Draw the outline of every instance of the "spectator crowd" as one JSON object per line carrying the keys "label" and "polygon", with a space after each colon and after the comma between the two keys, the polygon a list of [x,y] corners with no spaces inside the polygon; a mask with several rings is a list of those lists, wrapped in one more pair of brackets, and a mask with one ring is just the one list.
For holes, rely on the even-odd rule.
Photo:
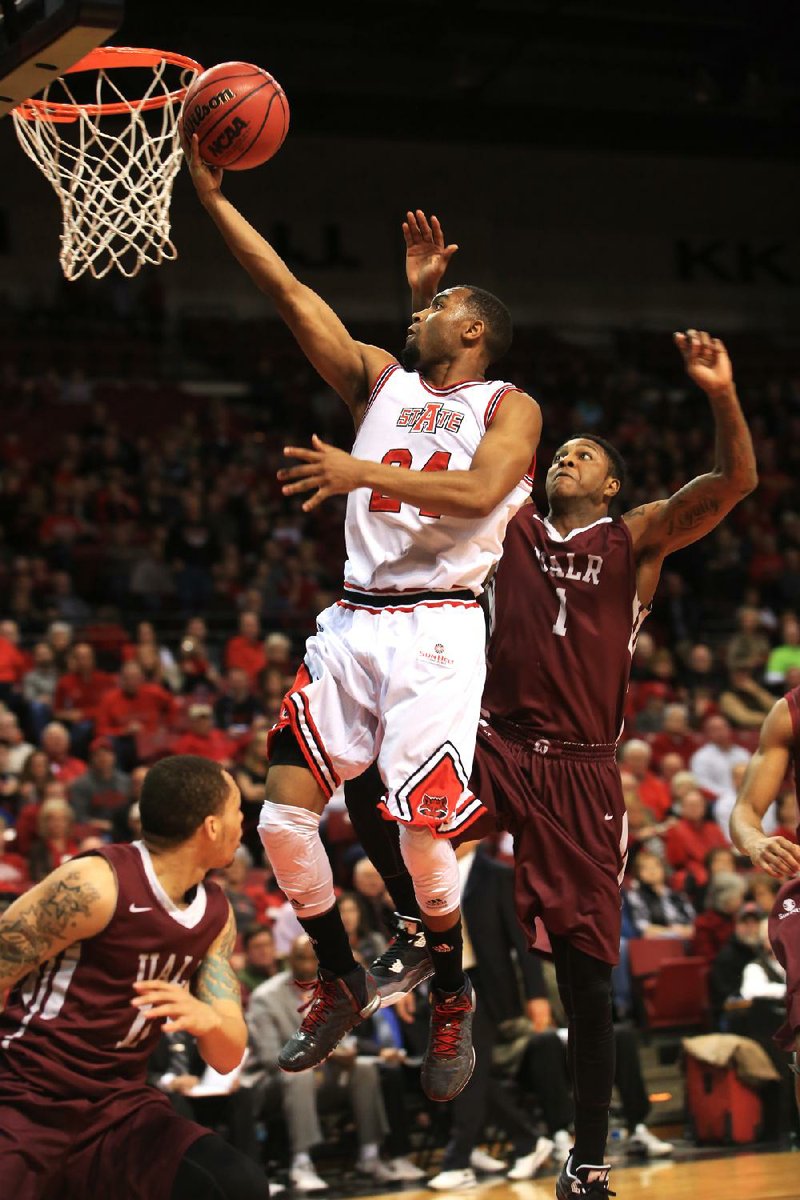
{"label": "spectator crowd", "polygon": [[[349,434],[332,398],[290,357],[283,373],[255,362],[243,404],[186,405],[165,419],[157,391],[127,425],[95,386],[73,396],[7,364],[2,387],[19,422],[8,421],[0,448],[0,899],[6,903],[81,849],[139,835],[137,800],[148,766],[166,753],[198,754],[228,766],[240,787],[245,817],[243,847],[221,879],[233,906],[240,935],[237,962],[254,1038],[245,1072],[254,1108],[231,1122],[251,1148],[254,1117],[280,1102],[287,1120],[294,1186],[313,1191],[326,1187],[309,1156],[327,1108],[349,1107],[358,1133],[358,1171],[380,1183],[416,1178],[404,1098],[420,1043],[411,1012],[381,1014],[323,1068],[308,1094],[281,1081],[272,1060],[304,1000],[294,981],[313,978],[313,955],[265,862],[256,827],[264,790],[268,732],[293,677],[315,613],[336,597],[344,554],[338,500],[305,517],[281,497],[276,478],[282,444],[317,431],[346,445]],[[629,869],[623,893],[624,940],[674,938],[709,965],[709,1024],[731,1028],[731,1002],[779,998],[783,979],[765,940],[764,925],[777,885],[739,859],[729,843],[729,815],[765,716],[777,696],[800,683],[800,437],[800,383],[794,375],[760,378],[754,367],[739,383],[753,431],[762,482],[713,536],[670,559],[652,614],[637,642],[619,760],[630,830]],[[505,373],[525,381],[544,404],[546,451],[573,429],[599,430],[627,455],[630,473],[629,506],[667,494],[706,465],[711,434],[678,370],[659,353],[647,364],[648,343],[619,339],[613,353],[591,355],[539,333]],[[327,838],[348,933],[365,963],[384,951],[393,929],[381,882],[362,855],[343,812],[334,802],[327,817]],[[564,1151],[568,1118],[559,1097],[543,1096],[553,1114],[541,1136],[523,1128],[514,1152],[515,1179],[530,1177],[550,1152]],[[188,1103],[198,1080],[184,1044],[168,1047],[152,1078]],[[624,956],[614,979],[617,1016],[635,1024],[644,1019]],[[798,815],[789,779],[765,827],[795,841]],[[647,1108],[632,1100],[629,1127],[646,1153],[661,1153],[644,1125]],[[552,1032],[557,1002],[550,1009],[520,1008],[529,1035]],[[478,1150],[440,1186],[465,1184],[463,1173],[501,1169]],[[31,436],[48,412],[58,435]],[[530,1073],[531,1056],[525,1049],[510,1061]]]}

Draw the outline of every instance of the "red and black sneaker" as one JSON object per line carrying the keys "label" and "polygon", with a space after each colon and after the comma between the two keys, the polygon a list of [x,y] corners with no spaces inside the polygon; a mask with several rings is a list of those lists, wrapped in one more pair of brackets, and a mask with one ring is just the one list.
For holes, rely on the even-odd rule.
{"label": "red and black sneaker", "polygon": [[464,985],[457,993],[443,994],[430,989],[431,1015],[428,1043],[421,1070],[421,1084],[426,1096],[433,1101],[447,1102],[458,1095],[468,1083],[474,1069],[475,1053],[472,1043],[472,1026],[475,1007],[475,998],[470,980],[466,976]]}
{"label": "red and black sneaker", "polygon": [[381,1000],[374,981],[362,966],[339,978],[320,968],[313,994],[300,1027],[283,1047],[278,1058],[278,1065],[284,1072],[302,1072],[322,1063],[348,1032],[380,1007]]}

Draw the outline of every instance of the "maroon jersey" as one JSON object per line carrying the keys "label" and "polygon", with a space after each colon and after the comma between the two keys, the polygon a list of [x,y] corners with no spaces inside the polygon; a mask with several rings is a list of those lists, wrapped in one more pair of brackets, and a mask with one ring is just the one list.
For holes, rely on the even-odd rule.
{"label": "maroon jersey", "polygon": [[[791,720],[793,737],[792,756],[796,794],[798,802],[798,808],[800,808],[800,687],[797,687],[785,694],[784,698],[787,702]],[[797,837],[800,842],[800,823],[797,827]]]}
{"label": "maroon jersey", "polygon": [[623,520],[606,517],[563,537],[531,506],[523,507],[508,524],[503,554],[492,584],[493,630],[489,647],[489,671],[482,702],[491,719],[511,722],[537,734],[569,743],[614,744],[621,730],[633,648],[646,612],[636,593],[636,569],[631,535]]}
{"label": "maroon jersey", "polygon": [[142,843],[107,846],[95,852],[107,860],[116,874],[118,889],[117,903],[109,924],[97,936],[76,943],[15,984],[0,1018],[0,1091],[17,1084],[57,1097],[107,1097],[110,1088],[143,1083],[147,1060],[160,1038],[162,1021],[148,1022],[133,1004],[135,980],[152,979],[188,984],[228,920],[229,902],[215,883],[200,884],[190,905],[182,910],[173,903],[159,883],[148,852]]}

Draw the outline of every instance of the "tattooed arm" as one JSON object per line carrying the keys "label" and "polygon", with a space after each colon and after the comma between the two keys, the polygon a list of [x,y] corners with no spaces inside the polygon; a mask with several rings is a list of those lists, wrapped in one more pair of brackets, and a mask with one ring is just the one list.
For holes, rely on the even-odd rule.
{"label": "tattooed arm", "polygon": [[715,463],[711,471],[695,478],[668,499],[644,505],[627,513],[624,518],[632,534],[637,561],[640,599],[646,604],[652,599],[663,559],[668,554],[691,544],[713,530],[739,501],[756,487],[758,480],[752,441],[737,397],[730,361],[723,343],[707,334],[691,330],[674,336],[690,377],[706,392],[714,415],[716,430]]}
{"label": "tattooed arm", "polygon": [[225,927],[209,949],[193,982],[193,994],[182,985],[160,980],[146,980],[133,984],[138,996],[132,1003],[136,1008],[150,1006],[146,1014],[148,1020],[166,1018],[164,1032],[186,1031],[197,1038],[198,1047],[203,1058],[211,1067],[223,1074],[230,1072],[241,1063],[247,1041],[247,1030],[242,1011],[240,986],[229,962],[236,940],[236,927],[231,907]]}
{"label": "tattooed arm", "polygon": [[0,998],[21,978],[77,941],[96,935],[107,925],[113,914],[117,895],[116,878],[110,865],[101,857],[90,857],[63,864],[13,903],[0,918]]}

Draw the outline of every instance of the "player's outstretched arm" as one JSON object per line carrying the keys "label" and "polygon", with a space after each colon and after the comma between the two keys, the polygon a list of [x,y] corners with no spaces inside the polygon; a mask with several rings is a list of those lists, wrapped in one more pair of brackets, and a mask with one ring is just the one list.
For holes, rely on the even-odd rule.
{"label": "player's outstretched arm", "polygon": [[436,294],[451,258],[459,248],[456,244],[446,245],[440,222],[434,214],[429,220],[423,210],[408,211],[402,226],[406,249],[406,274],[412,298],[412,313],[420,312],[428,307]]}
{"label": "player's outstretched arm", "polygon": [[200,159],[196,134],[185,151],[195,189],[201,202],[214,221],[233,255],[245,269],[259,289],[270,297],[308,359],[321,376],[341,397],[352,411],[358,424],[372,385],[385,366],[395,360],[388,352],[356,341],[327,303],[316,293],[297,279],[273,248],[221,193],[222,170],[206,166]]}
{"label": "player's outstretched arm", "polygon": [[786,699],[780,699],[773,707],[763,724],[758,749],[750,762],[730,820],[731,837],[738,849],[749,856],[756,867],[777,878],[788,878],[800,871],[800,847],[781,836],[766,836],[762,823],[765,814],[780,792],[789,765],[793,734],[791,717]]}
{"label": "player's outstretched arm", "polygon": [[13,903],[0,917],[0,1001],[9,988],[26,975],[76,942],[96,935],[107,925],[113,914],[117,897],[117,885],[113,870],[103,858],[95,856],[63,864]]}
{"label": "player's outstretched arm", "polygon": [[324,442],[315,435],[310,449],[289,446],[284,449],[286,456],[300,460],[300,465],[282,469],[277,473],[285,496],[311,491],[315,494],[302,505],[304,511],[310,511],[332,495],[349,493],[362,486],[435,514],[471,519],[487,516],[524,476],[536,452],[541,431],[541,414],[538,404],[524,392],[510,392],[504,398],[501,408],[480,443],[468,470],[415,470],[359,459]]}
{"label": "player's outstretched arm", "polygon": [[754,490],[758,481],[756,464],[751,437],[738,400],[730,360],[722,342],[706,333],[691,330],[674,335],[688,374],[705,392],[711,405],[716,427],[715,462],[711,471],[694,479],[668,499],[645,505],[626,514],[625,519],[631,531],[639,561],[646,556],[659,562],[665,555],[693,543],[716,527],[739,500]]}
{"label": "player's outstretched arm", "polygon": [[168,1032],[186,1031],[196,1037],[201,1056],[211,1067],[224,1075],[240,1065],[247,1042],[247,1030],[242,1010],[240,986],[230,964],[236,938],[236,925],[231,907],[224,929],[210,948],[193,982],[193,993],[182,985],[160,980],[146,980],[133,984],[138,996],[132,1002],[136,1008],[145,1008],[148,1020],[165,1019],[164,1030]]}

